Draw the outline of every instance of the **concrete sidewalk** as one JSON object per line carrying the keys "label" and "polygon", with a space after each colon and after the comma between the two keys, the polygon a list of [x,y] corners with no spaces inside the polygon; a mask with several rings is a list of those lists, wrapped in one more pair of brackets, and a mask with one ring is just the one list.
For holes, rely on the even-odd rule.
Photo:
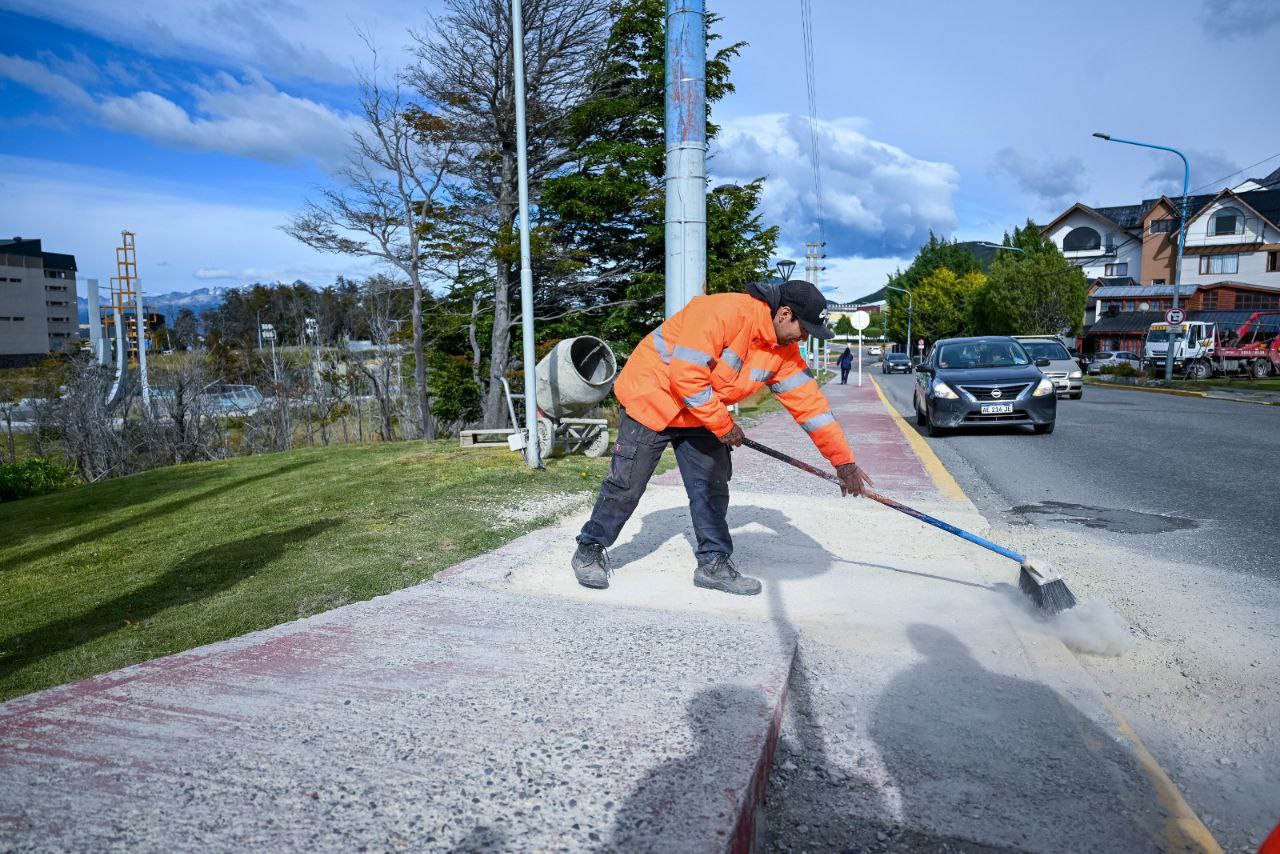
{"label": "concrete sidewalk", "polygon": [[[13,849],[356,848],[446,850],[746,850],[754,843],[773,850],[1214,850],[1212,841],[1061,642],[1032,617],[1015,587],[1017,566],[886,508],[833,494],[831,485],[744,449],[735,453],[731,517],[740,568],[765,580],[761,597],[737,598],[693,588],[690,518],[676,471],[658,478],[612,553],[616,572],[607,592],[581,589],[566,565],[583,513],[443,573],[434,582],[327,614],[10,702],[0,708],[0,840]],[[828,395],[863,464],[886,493],[975,531],[986,524],[911,430],[882,401],[869,379],[864,387],[828,385]],[[782,413],[749,431],[759,441],[820,463],[807,437]],[[768,809],[756,813],[767,784]]]}

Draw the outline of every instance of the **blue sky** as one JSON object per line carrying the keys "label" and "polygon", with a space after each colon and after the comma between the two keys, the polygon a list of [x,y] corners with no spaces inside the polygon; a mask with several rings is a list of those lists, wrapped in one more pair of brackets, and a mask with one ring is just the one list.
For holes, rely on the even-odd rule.
{"label": "blue sky", "polygon": [[[1074,3],[812,0],[828,270],[823,282],[837,298],[855,298],[882,285],[886,273],[905,263],[930,230],[964,239],[992,239],[1029,217],[1043,222],[1077,199],[1099,205],[1128,203],[1179,188],[1180,174],[1174,157],[1092,139],[1095,130],[1179,146],[1191,157],[1194,187],[1276,155],[1215,187],[1280,167],[1280,117],[1270,56],[1280,36],[1280,1],[1168,0],[1158,5],[1080,0]],[[404,61],[407,27],[421,27],[438,2],[243,0],[140,0],[120,5],[91,0],[0,0],[0,234],[42,237],[48,250],[75,253],[83,276],[110,277],[120,229],[136,230],[140,271],[149,292],[300,278],[320,284],[373,271],[366,263],[312,252],[278,229],[341,162],[354,119],[354,69],[369,64],[361,30],[391,66]],[[781,254],[799,258],[818,230],[811,172],[799,0],[724,0],[713,4],[725,39],[750,43],[733,67],[737,91],[715,109],[723,130],[709,165],[716,183],[767,176],[766,218],[783,226]]]}

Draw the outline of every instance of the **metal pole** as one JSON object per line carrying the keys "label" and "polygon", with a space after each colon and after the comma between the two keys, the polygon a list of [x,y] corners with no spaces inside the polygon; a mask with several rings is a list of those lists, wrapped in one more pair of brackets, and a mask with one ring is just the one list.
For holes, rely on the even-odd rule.
{"label": "metal pole", "polygon": [[523,25],[521,0],[511,0],[514,94],[516,117],[519,214],[519,232],[521,268],[522,359],[524,368],[525,414],[527,437],[524,456],[529,467],[535,469],[543,469],[537,432],[538,414],[536,395],[536,371],[533,299],[533,279],[530,256],[528,185],[527,160],[525,70],[523,55]]}
{"label": "metal pole", "polygon": [[858,386],[862,387],[862,361],[863,339],[863,332],[860,328],[858,331]]}
{"label": "metal pole", "polygon": [[666,0],[666,76],[665,99],[666,185],[665,214],[665,314],[668,318],[681,310],[693,298],[705,292],[706,264],[706,186],[705,23],[704,0]]}
{"label": "metal pole", "polygon": [[151,414],[149,384],[146,357],[146,321],[143,300],[143,289],[140,280],[135,280],[136,284],[135,296],[139,375],[144,415],[149,418]]}
{"label": "metal pole", "polygon": [[100,312],[99,281],[95,278],[88,278],[87,285],[88,318],[90,335],[90,347],[95,363],[101,365],[107,364],[107,350],[104,346],[104,337]]}
{"label": "metal pole", "polygon": [[[1179,286],[1186,227],[1189,185],[1189,164],[1185,154],[1172,147],[1119,138],[1106,133],[1094,133],[1093,136],[1104,140],[1170,152],[1176,155],[1182,160],[1184,167],[1184,181],[1178,239],[1176,264],[1173,273],[1173,292],[1172,307],[1179,308]],[[1174,355],[1178,338],[1170,327],[1167,331],[1167,338],[1165,368],[1165,381],[1172,380]]]}

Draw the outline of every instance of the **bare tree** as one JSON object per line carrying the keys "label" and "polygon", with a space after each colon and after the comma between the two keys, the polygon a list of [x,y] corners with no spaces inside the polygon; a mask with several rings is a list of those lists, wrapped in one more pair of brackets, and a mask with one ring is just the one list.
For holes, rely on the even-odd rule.
{"label": "bare tree", "polygon": [[[450,163],[447,194],[454,219],[467,223],[487,244],[493,263],[493,322],[484,421],[497,426],[505,419],[501,381],[511,362],[512,290],[518,283],[518,255],[513,235],[518,208],[517,157],[510,12],[508,0],[445,0],[446,14],[430,21],[428,31],[414,34],[416,62],[405,75],[424,103],[434,105],[433,132],[454,142],[459,153]],[[570,161],[572,154],[567,148],[566,117],[588,94],[608,18],[607,6],[595,0],[526,0],[523,5],[527,120],[527,159],[531,195],[535,200],[542,182]]]}
{"label": "bare tree", "polygon": [[436,132],[440,128],[422,111],[406,103],[400,83],[394,82],[388,88],[378,81],[376,52],[373,71],[360,79],[363,128],[353,133],[353,149],[346,166],[337,172],[346,187],[322,190],[319,201],[309,202],[284,230],[296,239],[320,251],[375,258],[405,275],[413,288],[413,340],[418,413],[424,439],[435,438],[428,397],[422,323],[423,290],[421,233],[442,186],[457,145]]}
{"label": "bare tree", "polygon": [[71,364],[65,374],[61,395],[53,400],[50,410],[50,426],[61,440],[64,452],[86,482],[93,482],[108,476],[130,473],[131,443],[121,428],[128,417],[132,394],[126,394],[111,408],[104,402],[113,380],[110,370],[91,361],[86,357],[80,357]]}

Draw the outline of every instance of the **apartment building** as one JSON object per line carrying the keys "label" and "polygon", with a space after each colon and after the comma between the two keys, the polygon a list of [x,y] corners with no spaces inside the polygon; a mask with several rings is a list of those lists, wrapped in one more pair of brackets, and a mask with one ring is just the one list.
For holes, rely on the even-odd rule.
{"label": "apartment building", "polygon": [[77,308],[76,263],[73,255],[43,251],[40,239],[0,239],[0,365],[23,365],[32,363],[52,352],[60,352],[78,345],[79,331]]}

